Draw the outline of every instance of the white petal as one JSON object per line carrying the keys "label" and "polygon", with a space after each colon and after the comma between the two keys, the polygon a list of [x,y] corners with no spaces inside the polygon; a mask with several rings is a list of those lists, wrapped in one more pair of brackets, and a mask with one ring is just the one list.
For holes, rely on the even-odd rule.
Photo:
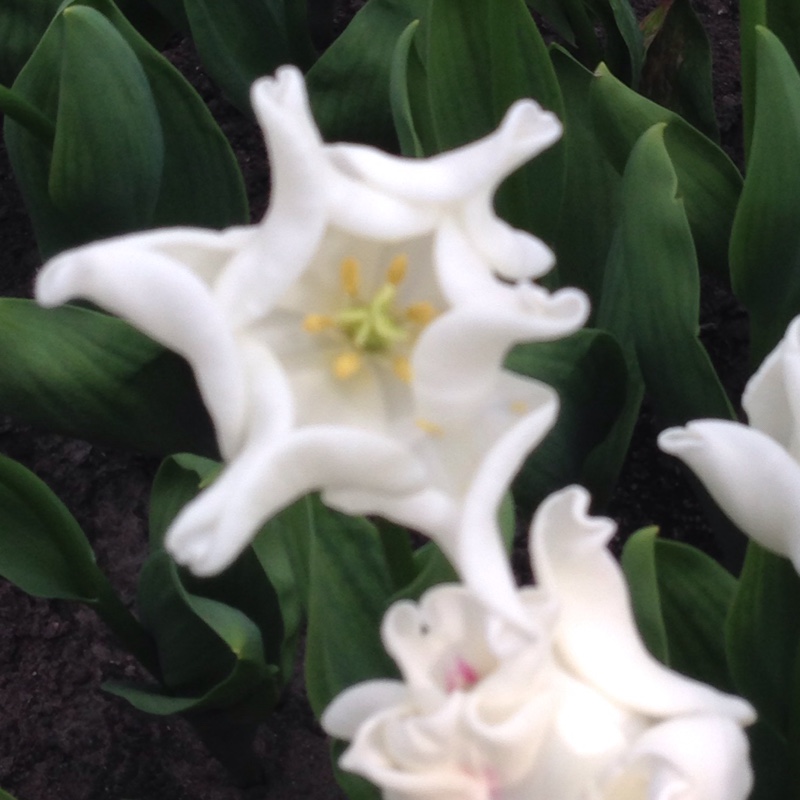
{"label": "white petal", "polygon": [[582,487],[570,487],[547,498],[536,513],[531,530],[532,566],[542,589],[561,604],[554,636],[555,647],[574,674],[617,702],[635,711],[654,717],[666,717],[678,714],[713,712],[728,715],[742,722],[752,722],[755,714],[748,703],[669,670],[651,656],[640,639],[634,621],[626,585],[620,568],[605,546],[616,529],[612,520],[587,516],[590,497]]}
{"label": "white petal", "polygon": [[520,100],[511,106],[496,131],[477,141],[443,154],[426,159],[405,159],[387,155],[373,148],[357,145],[339,145],[330,148],[336,161],[357,177],[382,190],[415,203],[445,204],[464,200],[476,192],[481,194],[498,185],[507,175],[558,140],[563,130],[556,116],[531,100]]}
{"label": "white petal", "polygon": [[[131,235],[94,244],[61,254],[47,263],[37,277],[36,298],[40,304],[51,308],[75,297],[86,299],[126,320],[152,338],[186,358],[192,367],[205,403],[213,420],[223,454],[229,456],[238,449],[243,431],[245,406],[245,389],[242,359],[229,322],[224,316],[204,278],[210,271],[209,254],[196,271],[191,265],[159,252],[157,247],[181,254],[199,251],[212,252],[221,259],[228,253],[225,234],[210,235],[202,231],[188,231],[184,229],[166,235],[162,233]],[[237,243],[241,238],[236,228],[231,238]],[[218,248],[209,251],[212,241]]]}
{"label": "white petal", "polygon": [[742,399],[742,404],[747,414],[750,425],[765,433],[787,449],[794,459],[800,461],[800,343],[800,316],[789,325],[781,342],[766,358],[747,384]]}
{"label": "white petal", "polygon": [[324,711],[320,719],[321,727],[331,736],[348,741],[354,737],[358,728],[369,718],[385,709],[405,702],[409,692],[402,681],[386,679],[379,679],[358,684],[349,688],[337,695]]}
{"label": "white petal", "polygon": [[473,247],[475,247],[490,266],[491,270],[505,279],[515,281],[539,278],[549,272],[555,264],[555,254],[541,240],[525,231],[514,228],[495,215],[490,197],[477,196],[463,206],[460,217],[462,226]]}
{"label": "white petal", "polygon": [[[405,720],[402,707],[395,710],[390,709],[367,720],[357,733],[351,745],[342,756],[339,763],[342,768],[362,775],[381,788],[384,800],[487,800],[487,782],[453,764],[456,754],[451,750],[455,736],[435,725],[436,720],[421,718]],[[408,765],[409,756],[422,756],[427,749],[426,758],[415,770]],[[393,730],[403,734],[406,742],[392,741]]]}
{"label": "white petal", "polygon": [[251,91],[253,104],[267,140],[271,172],[271,189],[270,204],[263,222],[254,228],[254,237],[249,246],[241,249],[225,270],[217,287],[217,295],[230,316],[240,327],[266,314],[308,265],[321,244],[328,221],[324,187],[330,178],[321,138],[311,115],[302,74],[295,67],[279,68],[274,77],[262,78],[254,84]]}
{"label": "white petal", "polygon": [[[674,798],[689,800],[746,800],[752,788],[753,778],[747,738],[739,725],[727,717],[698,715],[669,720],[645,731],[625,757],[629,772],[647,773],[649,786],[648,797],[667,800]],[[629,797],[622,790],[628,776],[620,774],[603,795],[604,800],[616,800]]]}
{"label": "white petal", "polygon": [[800,465],[775,441],[760,431],[741,424],[722,420],[700,420],[691,422],[685,428],[671,428],[662,432],[658,440],[661,449],[681,459],[700,479],[718,505],[737,527],[765,548],[791,559],[796,569],[800,572]]}

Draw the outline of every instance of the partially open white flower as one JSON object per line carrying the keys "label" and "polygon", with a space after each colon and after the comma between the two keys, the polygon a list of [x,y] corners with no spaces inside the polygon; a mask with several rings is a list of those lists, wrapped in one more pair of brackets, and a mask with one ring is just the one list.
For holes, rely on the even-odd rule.
{"label": "partially open white flower", "polygon": [[551,294],[531,282],[552,268],[553,253],[535,237],[511,228],[494,215],[491,198],[501,179],[560,137],[559,121],[529,99],[513,104],[497,131],[479,141],[437,157],[417,161],[390,156],[365,146],[323,144],[310,111],[301,73],[288,66],[254,84],[252,98],[269,146],[272,183],[271,205],[261,224],[222,231],[173,229],[120,237],[61,254],[43,268],[35,295],[47,307],[81,296],[118,315],[189,360],[212,418],[227,466],[217,481],[181,512],[166,536],[167,549],[199,575],[220,571],[238,555],[264,520],[307,491],[321,489],[326,502],[347,512],[378,513],[435,537],[469,580],[503,574],[511,585],[493,520],[501,497],[526,454],[542,439],[557,415],[557,398],[551,388],[502,370],[504,355],[516,342],[557,339],[581,327],[589,311],[585,295],[571,288]]}
{"label": "partially open white flower", "polygon": [[400,601],[387,611],[382,630],[384,644],[401,669],[403,681],[375,680],[351,687],[336,698],[323,715],[322,725],[331,735],[352,741],[339,763],[346,769],[360,774],[379,786],[387,800],[700,800],[744,800],[753,786],[744,726],[752,722],[755,714],[747,702],[670,671],[650,656],[637,633],[622,572],[605,547],[615,528],[611,520],[587,517],[589,494],[577,486],[548,497],[537,513],[531,532],[531,555],[539,585],[519,592],[529,621],[527,634],[486,609],[465,586],[447,585],[431,589],[418,604]]}
{"label": "partially open white flower", "polygon": [[800,573],[800,316],[790,324],[782,340],[768,356],[747,384],[742,400],[750,425],[723,420],[710,419],[693,421],[682,427],[671,428],[662,432],[658,440],[661,449],[681,459],[695,472],[719,506],[738,528],[768,550],[790,558]]}

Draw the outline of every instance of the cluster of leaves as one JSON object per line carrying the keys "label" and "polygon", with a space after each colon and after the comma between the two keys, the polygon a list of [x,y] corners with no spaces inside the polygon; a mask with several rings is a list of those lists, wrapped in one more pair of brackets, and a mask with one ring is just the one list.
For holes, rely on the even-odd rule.
{"label": "cluster of leaves", "polygon": [[[549,286],[581,286],[593,300],[591,326],[565,341],[520,347],[509,353],[508,366],[557,387],[563,402],[558,424],[525,466],[514,486],[516,505],[528,513],[554,488],[579,481],[603,504],[613,491],[646,393],[663,427],[705,417],[735,418],[732,406],[698,337],[700,273],[728,282],[750,313],[754,366],[773,347],[800,306],[800,197],[800,15],[793,0],[741,0],[743,95],[747,160],[746,179],[720,148],[712,101],[709,44],[688,0],[666,0],[639,25],[627,0],[413,0],[370,0],[324,53],[317,55],[309,30],[328,30],[327,3],[296,0],[7,0],[0,11],[0,108],[6,114],[5,141],[44,257],[104,236],[165,225],[224,227],[249,221],[243,182],[230,146],[197,93],[157,50],[175,30],[191,36],[208,73],[245,114],[251,80],[289,61],[305,68],[315,116],[327,139],[365,142],[414,157],[437,153],[489,133],[515,99],[532,96],[564,120],[563,142],[507,180],[496,198],[498,212],[551,244],[559,262]],[[45,312],[26,300],[0,300],[0,411],[70,435],[167,456],[153,488],[150,556],[141,576],[138,620],[115,597],[77,524],[43,484],[10,460],[0,460],[0,573],[33,594],[82,601],[95,607],[159,682],[158,687],[109,686],[147,712],[194,714],[223,711],[245,731],[272,708],[291,672],[299,631],[308,620],[307,680],[315,713],[348,684],[394,670],[378,641],[378,623],[388,603],[454,576],[434,546],[413,550],[405,530],[342,517],[308,497],[270,522],[249,551],[219,579],[199,580],[174,567],[160,545],[166,525],[214,472],[214,436],[187,365],[120,321],[81,307]],[[795,680],[799,631],[778,612],[797,600],[800,582],[785,562],[752,546],[739,579],[691,549],[657,540],[647,530],[633,537],[625,558],[640,624],[655,655],[679,669],[750,698],[762,717],[752,733],[760,799],[783,794],[799,726],[783,696]],[[530,10],[543,17],[561,42],[547,46]],[[369,796],[370,787],[343,776],[352,797]],[[753,662],[751,648],[764,648],[773,658]]]}

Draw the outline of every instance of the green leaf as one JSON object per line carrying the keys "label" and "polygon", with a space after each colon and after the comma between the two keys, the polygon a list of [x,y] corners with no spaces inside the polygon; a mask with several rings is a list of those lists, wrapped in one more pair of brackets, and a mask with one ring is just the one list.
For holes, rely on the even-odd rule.
{"label": "green leaf", "polygon": [[0,7],[0,31],[2,31],[2,47],[0,47],[0,83],[11,84],[34,50],[61,4],[62,0],[5,0]]}
{"label": "green leaf", "polygon": [[597,134],[615,168],[622,174],[632,149],[643,133],[657,123],[668,123],[663,135],[664,141],[678,179],[679,190],[695,242],[698,258],[702,268],[725,278],[728,274],[727,249],[735,211],[741,189],[741,177],[732,162],[717,145],[674,113],[638,95],[615,78],[601,65],[597,71],[591,92],[591,104],[596,123]]}
{"label": "green leaf", "polygon": [[751,329],[751,359],[755,365],[777,344],[789,322],[800,310],[800,232],[796,210],[800,201],[800,165],[797,154],[800,143],[800,75],[777,37],[764,28],[759,28],[757,36],[757,107],[746,179],[735,218],[730,247],[732,281],[735,292],[750,313]]}
{"label": "green leaf", "polygon": [[759,37],[758,27],[766,27],[781,40],[796,68],[800,70],[800,5],[794,0],[740,0],[740,38],[742,85],[742,101],[744,124],[744,136],[745,152],[748,163],[756,111],[756,82],[758,41]]}
{"label": "green leaf", "polygon": [[751,541],[748,549],[726,631],[729,663],[736,688],[755,706],[760,718],[784,738],[788,735],[793,710],[787,701],[789,689],[795,685],[800,639],[800,616],[786,611],[800,607],[800,578],[788,560],[766,551]]}
{"label": "green leaf", "polygon": [[196,595],[184,588],[177,568],[164,551],[157,551],[147,561],[142,571],[139,588],[139,603],[142,620],[157,643],[165,691],[122,686],[118,684],[107,686],[108,690],[125,697],[136,706],[151,713],[166,714],[195,710],[241,706],[246,702],[247,715],[256,720],[269,711],[277,700],[276,667],[265,660],[263,642],[258,626],[241,611],[220,601]]}
{"label": "green leaf", "polygon": [[244,183],[236,158],[229,143],[200,96],[175,68],[140,36],[109,0],[80,0],[101,12],[115,25],[139,59],[150,83],[164,137],[164,167],[153,224],[160,226],[188,225],[215,228],[247,223],[249,219],[248,205]]}
{"label": "green leaf", "polygon": [[559,285],[580,287],[591,297],[593,310],[599,306],[603,282],[603,274],[619,212],[620,175],[610,162],[598,138],[590,106],[590,90],[595,77],[565,51],[554,46],[550,53],[564,100],[565,184],[561,217],[555,243]]}
{"label": "green leaf", "polygon": [[588,7],[592,9],[594,16],[602,23],[606,36],[606,59],[611,66],[614,73],[627,83],[636,88],[638,84],[644,58],[643,37],[629,0],[585,0]]}
{"label": "green leaf", "polygon": [[427,7],[427,0],[369,0],[354,17],[345,30],[308,72],[306,82],[315,118],[326,139],[330,141],[345,141],[366,142],[393,152],[397,147],[389,97],[391,65],[395,46],[400,36],[410,23],[424,15]]}
{"label": "green leaf", "polygon": [[639,91],[653,101],[674,111],[714,141],[719,141],[719,131],[714,110],[713,97],[711,51],[708,37],[688,0],[672,0],[670,5],[657,7],[643,22],[644,26],[658,14],[660,18],[655,30],[650,30],[651,38],[642,75]]}
{"label": "green leaf", "polygon": [[[45,256],[98,237],[154,225],[194,224],[200,226],[220,227],[247,221],[247,207],[242,178],[230,147],[199,96],[178,72],[135,31],[110,0],[89,0],[71,5],[55,19],[13,86],[14,93],[56,127],[55,150],[13,120],[6,119],[6,141],[12,165],[29,209],[40,250]],[[90,69],[94,58],[103,58],[101,66]]]}
{"label": "green leaf", "polygon": [[[195,596],[217,601],[240,611],[259,627],[265,660],[271,664],[280,663],[284,630],[278,596],[269,578],[252,549],[248,548],[224,572],[205,578],[198,578],[187,572],[182,576],[182,586]],[[152,551],[162,547],[164,532],[184,505],[195,498],[220,472],[219,462],[184,453],[170,457],[163,462],[154,482],[151,496],[150,539]]]}
{"label": "green leaf", "polygon": [[620,279],[628,284],[627,295],[630,299],[627,329],[632,338],[637,360],[647,391],[651,394],[660,418],[666,424],[682,424],[691,419],[707,417],[736,418],[705,350],[699,340],[699,276],[691,232],[678,187],[678,174],[667,150],[665,125],[654,125],[643,135],[631,153],[623,178],[620,261],[616,266],[620,273]]}
{"label": "green leaf", "polygon": [[184,361],[119,320],[97,312],[67,306],[47,311],[29,300],[5,298],[0,299],[0,409],[7,415],[72,436],[160,454],[183,450],[215,455],[216,451],[213,428],[202,404],[190,370]]}
{"label": "green leaf", "polygon": [[390,99],[393,119],[402,154],[419,158],[425,154],[415,127],[408,90],[408,63],[415,34],[420,22],[416,19],[403,32],[396,43],[393,55],[390,74]]}
{"label": "green leaf", "polygon": [[[563,113],[561,93],[544,42],[523,0],[431,0],[429,14],[426,21],[427,49],[425,64],[427,75],[425,87],[411,86],[411,92],[424,92],[429,100],[435,142],[422,140],[427,154],[444,151],[480,138],[495,129],[511,104],[521,98],[533,98],[560,117]],[[531,231],[547,241],[554,239],[559,216],[564,174],[563,146],[558,143],[520,169],[503,183],[494,201],[499,214],[515,227]],[[420,125],[417,129],[421,136],[428,126]],[[412,98],[412,108],[420,104]]]}
{"label": "green leaf", "polygon": [[0,455],[0,575],[30,594],[40,597],[95,602],[104,591],[107,583],[106,578],[96,565],[93,551],[81,528],[66,508],[50,489],[31,472],[12,460]]}
{"label": "green leaf", "polygon": [[638,630],[650,653],[664,664],[669,664],[670,657],[667,633],[665,625],[657,570],[655,545],[658,534],[658,528],[653,526],[637,530],[626,542],[622,552],[621,563],[629,589],[634,615]]}
{"label": "green leaf", "polygon": [[185,11],[200,57],[209,73],[237,107],[245,113],[250,114],[249,90],[253,81],[262,76],[273,72],[283,63],[296,63],[306,68],[313,62],[313,49],[306,30],[290,29],[283,0],[226,0],[225,4],[211,0],[184,0]]}
{"label": "green leaf", "polygon": [[589,453],[603,440],[623,406],[626,374],[623,355],[614,338],[602,331],[584,329],[565,339],[550,342],[521,345],[513,349],[506,360],[507,368],[542,381],[558,391],[561,402],[559,416],[555,426],[527,460],[513,483],[514,496],[526,516],[551,492],[567,484],[585,481],[584,465]]}
{"label": "green leaf", "polygon": [[737,580],[715,561],[691,546],[673,541],[657,539],[657,528],[646,528],[635,533],[628,541],[623,552],[622,563],[630,589],[637,625],[651,653],[664,663],[677,671],[727,692],[735,691],[727,662],[724,627],[737,587]]}
{"label": "green leaf", "polygon": [[396,675],[396,669],[383,647],[380,637],[380,624],[393,592],[393,585],[377,530],[366,519],[349,517],[327,509],[317,500],[314,504],[310,562],[310,589],[306,660],[306,683],[310,703],[317,718],[334,697],[351,685],[370,678]]}
{"label": "green leaf", "polygon": [[59,96],[55,120],[55,137],[49,177],[49,195],[56,206],[75,226],[86,226],[91,238],[98,238],[122,231],[142,229],[150,226],[158,196],[164,156],[162,133],[156,108],[147,78],[136,56],[116,29],[103,15],[91,8],[75,4],[65,9],[57,19],[54,31],[58,31],[61,52]]}

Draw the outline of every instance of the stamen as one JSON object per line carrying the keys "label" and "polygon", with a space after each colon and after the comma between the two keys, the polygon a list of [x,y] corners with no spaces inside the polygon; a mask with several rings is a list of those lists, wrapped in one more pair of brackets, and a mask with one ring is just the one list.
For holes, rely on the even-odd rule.
{"label": "stamen", "polygon": [[443,435],[444,432],[442,427],[435,423],[423,418],[417,418],[415,421],[415,425],[428,435],[435,436],[437,437]]}
{"label": "stamen", "polygon": [[340,380],[346,380],[356,374],[361,369],[361,356],[357,353],[352,351],[348,351],[338,355],[334,360],[333,365],[333,373],[336,378]]}
{"label": "stamen", "polygon": [[399,254],[392,259],[387,272],[387,281],[394,286],[398,285],[405,279],[409,257],[405,254]]}
{"label": "stamen", "polygon": [[404,356],[396,356],[392,362],[392,368],[395,375],[402,381],[406,383],[411,383],[413,375],[411,365],[409,359]]}
{"label": "stamen", "polygon": [[360,289],[360,265],[357,259],[351,257],[345,259],[341,262],[340,273],[341,282],[344,290],[350,297],[354,298],[358,296]]}
{"label": "stamen", "polygon": [[406,318],[411,322],[424,326],[433,320],[437,314],[435,307],[430,303],[426,301],[422,301],[413,304],[406,308],[404,313]]}
{"label": "stamen", "polygon": [[519,400],[511,402],[510,406],[510,410],[515,414],[522,415],[526,413],[529,409],[528,404],[524,401]]}
{"label": "stamen", "polygon": [[303,328],[307,333],[314,334],[319,333],[333,326],[335,321],[330,316],[321,314],[310,313],[303,319]]}

